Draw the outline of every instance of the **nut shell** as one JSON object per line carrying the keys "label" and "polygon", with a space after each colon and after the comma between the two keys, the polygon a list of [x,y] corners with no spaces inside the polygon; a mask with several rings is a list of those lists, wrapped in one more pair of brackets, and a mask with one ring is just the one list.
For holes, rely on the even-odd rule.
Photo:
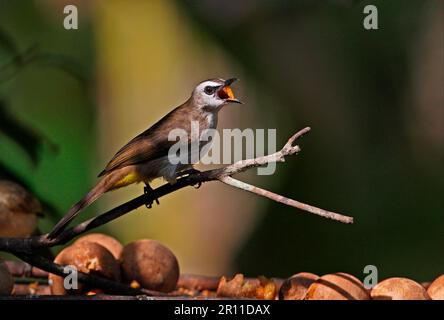
{"label": "nut shell", "polygon": [[[70,265],[76,267],[79,272],[88,273],[93,273],[113,280],[120,281],[121,277],[119,264],[112,254],[104,247],[96,243],[84,241],[85,242],[76,243],[66,248],[59,253],[55,259],[54,262],[61,265]],[[53,274],[49,274],[49,279],[52,280],[51,291],[53,295],[75,294],[79,294],[87,292],[93,289],[86,286],[80,283],[78,285],[78,289],[72,289],[66,290],[64,287],[64,279],[61,277]]]}
{"label": "nut shell", "polygon": [[25,188],[13,182],[5,180],[0,180],[0,237],[26,237],[32,235],[37,228],[38,216],[42,214],[42,207],[39,201],[29,192]]}
{"label": "nut shell", "polygon": [[433,281],[427,289],[427,292],[430,298],[434,300],[444,300],[444,275],[441,275]]}
{"label": "nut shell", "polygon": [[397,277],[386,279],[376,285],[371,291],[371,295],[372,299],[379,300],[428,300],[429,296],[423,286],[416,282],[410,279]]}
{"label": "nut shell", "polygon": [[241,298],[250,298],[270,300],[274,300],[276,296],[276,285],[274,281],[261,276],[257,278],[245,278],[243,274],[236,274],[233,279],[228,279],[224,277],[221,277],[216,293],[218,297]]}
{"label": "nut shell", "polygon": [[105,234],[99,233],[92,233],[81,237],[77,240],[76,239],[75,243],[81,243],[86,241],[96,243],[104,247],[113,254],[116,260],[120,259],[122,251],[123,251],[123,245],[116,239],[112,237]]}
{"label": "nut shell", "polygon": [[142,239],[131,243],[125,246],[122,253],[122,270],[124,278],[128,283],[132,283],[134,280],[144,288],[164,292],[169,292],[175,289],[179,276],[179,266],[176,258],[172,251],[160,243],[154,240]]}
{"label": "nut shell", "polygon": [[4,263],[0,261],[0,295],[8,295],[12,293],[14,285],[14,281],[12,276],[8,269]]}
{"label": "nut shell", "polygon": [[353,276],[345,273],[336,273],[334,274],[328,274],[321,277],[311,284],[307,292],[305,299],[308,300],[367,300],[370,298],[367,291],[360,280]]}
{"label": "nut shell", "polygon": [[301,272],[296,274],[285,280],[280,288],[279,293],[279,300],[303,300],[305,297],[309,287],[313,283],[320,277],[312,273],[305,272]]}

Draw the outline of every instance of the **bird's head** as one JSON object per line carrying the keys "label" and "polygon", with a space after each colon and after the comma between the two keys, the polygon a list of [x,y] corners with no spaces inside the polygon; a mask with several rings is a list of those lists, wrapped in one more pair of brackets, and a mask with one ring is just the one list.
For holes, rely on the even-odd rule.
{"label": "bird's head", "polygon": [[236,99],[230,85],[238,79],[234,78],[231,78],[226,80],[220,79],[216,79],[206,80],[198,84],[192,93],[192,97],[194,104],[198,107],[216,111],[220,109],[223,106],[229,103],[242,103],[237,99]]}

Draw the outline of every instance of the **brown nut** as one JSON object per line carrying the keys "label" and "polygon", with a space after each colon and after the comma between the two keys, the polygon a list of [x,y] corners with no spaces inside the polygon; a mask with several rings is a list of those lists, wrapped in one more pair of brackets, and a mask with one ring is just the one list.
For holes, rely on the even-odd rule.
{"label": "brown nut", "polygon": [[86,241],[96,243],[104,247],[111,252],[116,259],[120,259],[122,251],[123,251],[123,245],[116,239],[112,237],[105,234],[99,233],[93,233],[80,237],[77,241],[76,239],[75,243],[81,243]]}
{"label": "brown nut", "polygon": [[37,228],[37,222],[38,216],[42,215],[42,207],[39,201],[34,196],[21,186],[13,182],[5,180],[0,180],[0,237],[26,237],[32,235]]}
{"label": "brown nut", "polygon": [[372,299],[379,300],[428,300],[429,298],[427,293],[425,289],[418,283],[410,279],[397,277],[386,279],[376,285],[371,291],[371,295]]}
{"label": "brown nut", "polygon": [[427,292],[431,299],[436,300],[444,300],[444,275],[441,275],[432,282],[427,289]]}
{"label": "brown nut", "polygon": [[422,286],[427,290],[431,284],[431,282],[422,282],[420,283],[421,285]]}
{"label": "brown nut", "polygon": [[131,243],[125,246],[121,255],[123,276],[128,283],[135,281],[140,284],[143,288],[165,292],[169,292],[175,289],[179,276],[179,266],[175,255],[166,247],[160,243],[154,240],[142,239]]}
{"label": "brown nut", "polygon": [[[61,251],[54,260],[55,263],[66,266],[69,265],[75,267],[78,272],[90,273],[104,277],[113,280],[120,281],[121,277],[119,264],[112,254],[104,247],[96,243],[84,241],[86,242],[75,243]],[[66,290],[64,286],[64,278],[57,276],[53,274],[49,274],[49,278],[52,282],[51,289],[52,294],[56,295],[73,294],[82,294],[94,289],[78,282],[78,289],[72,289]]]}
{"label": "brown nut", "polygon": [[14,281],[12,276],[5,264],[1,261],[0,262],[0,295],[8,295],[12,293],[14,285]]}
{"label": "brown nut", "polygon": [[308,300],[368,300],[370,296],[360,280],[353,276],[345,273],[336,273],[334,274],[328,274],[321,277],[311,284],[307,292],[305,299]]}
{"label": "brown nut", "polygon": [[279,294],[279,300],[300,300],[304,299],[310,285],[316,281],[320,277],[312,273],[305,272],[301,272],[294,275],[284,281],[280,289]]}

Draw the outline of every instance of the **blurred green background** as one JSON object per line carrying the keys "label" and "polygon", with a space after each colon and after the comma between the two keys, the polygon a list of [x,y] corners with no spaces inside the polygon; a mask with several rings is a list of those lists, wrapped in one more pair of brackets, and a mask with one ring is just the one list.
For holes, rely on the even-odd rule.
{"label": "blurred green background", "polygon": [[[0,1],[0,175],[23,183],[46,203],[47,215],[39,227],[47,232],[57,219],[95,183],[95,177],[118,148],[187,98],[196,83],[208,78],[237,76],[242,80],[234,88],[245,105],[228,107],[221,112],[220,128],[277,128],[279,148],[291,134],[308,125],[314,130],[302,140],[303,153],[278,166],[274,176],[255,176],[255,172],[244,175],[243,179],[292,198],[355,217],[355,225],[342,225],[214,183],[206,185],[197,191],[191,188],[166,197],[149,212],[144,207],[100,229],[127,243],[139,238],[154,238],[166,244],[176,253],[183,272],[214,275],[243,272],[249,275],[288,276],[301,270],[321,274],[339,271],[352,273],[362,279],[364,266],[371,264],[378,267],[380,277],[405,276],[421,281],[430,280],[444,272],[444,4],[440,0],[386,1],[273,1],[263,0],[231,1],[215,0],[189,1],[59,0]],[[84,219],[141,194],[141,185],[107,194],[80,217]],[[363,29],[363,7],[368,4],[376,5],[379,13],[379,29],[370,31]],[[74,3],[79,9],[79,30],[64,30],[63,7]]]}

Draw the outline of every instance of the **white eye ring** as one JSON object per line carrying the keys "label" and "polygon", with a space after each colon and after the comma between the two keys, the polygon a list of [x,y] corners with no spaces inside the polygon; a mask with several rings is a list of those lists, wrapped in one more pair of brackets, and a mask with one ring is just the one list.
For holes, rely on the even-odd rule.
{"label": "white eye ring", "polygon": [[216,89],[216,88],[211,86],[207,86],[204,88],[204,92],[208,95],[213,95]]}

